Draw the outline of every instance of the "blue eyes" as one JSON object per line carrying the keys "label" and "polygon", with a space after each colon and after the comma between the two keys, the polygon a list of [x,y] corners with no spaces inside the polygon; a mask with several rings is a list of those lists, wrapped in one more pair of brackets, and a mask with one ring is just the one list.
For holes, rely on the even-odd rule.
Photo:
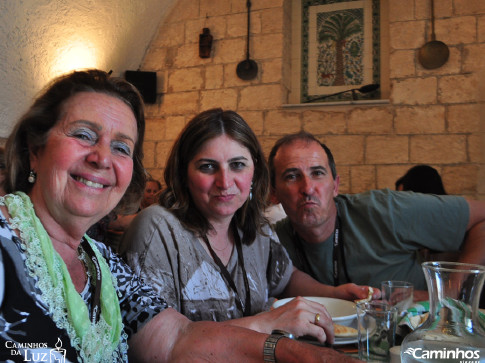
{"label": "blue eyes", "polygon": [[[67,135],[86,142],[91,145],[95,145],[99,139],[97,133],[90,129],[75,129]],[[132,153],[131,148],[128,144],[122,141],[118,140],[113,140],[111,143],[111,147],[114,153],[119,153],[131,157]]]}

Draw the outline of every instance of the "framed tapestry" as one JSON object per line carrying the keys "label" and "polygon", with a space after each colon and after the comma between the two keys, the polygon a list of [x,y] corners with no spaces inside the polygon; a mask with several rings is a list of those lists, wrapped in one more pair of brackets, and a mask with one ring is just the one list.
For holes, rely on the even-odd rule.
{"label": "framed tapestry", "polygon": [[300,103],[319,102],[333,102],[338,101],[379,99],[380,67],[380,5],[378,0],[301,0],[301,7],[299,13],[301,17],[300,50]]}

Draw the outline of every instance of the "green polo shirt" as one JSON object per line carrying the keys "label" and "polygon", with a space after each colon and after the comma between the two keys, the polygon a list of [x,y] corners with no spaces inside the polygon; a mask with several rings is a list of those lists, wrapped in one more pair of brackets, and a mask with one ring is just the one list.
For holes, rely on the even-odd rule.
{"label": "green polo shirt", "polygon": [[[341,224],[340,241],[343,245],[343,252],[350,281],[360,285],[369,285],[380,288],[381,282],[385,280],[405,280],[413,283],[416,290],[426,290],[426,284],[421,266],[419,250],[425,248],[437,251],[458,251],[463,243],[469,218],[469,205],[463,197],[446,195],[442,196],[384,189],[358,194],[344,194],[336,197]],[[311,275],[322,283],[333,285],[334,281],[332,270],[333,262],[333,234],[326,240],[319,244],[310,244],[297,237],[288,219],[288,217],[276,223],[275,229],[281,242],[286,248],[295,266]],[[342,262],[339,266],[340,283],[346,282]],[[304,256],[295,249],[297,245],[301,246]]]}

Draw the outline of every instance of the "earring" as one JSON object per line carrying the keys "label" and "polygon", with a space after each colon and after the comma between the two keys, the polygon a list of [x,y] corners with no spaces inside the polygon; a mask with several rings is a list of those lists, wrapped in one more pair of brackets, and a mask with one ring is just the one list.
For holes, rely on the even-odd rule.
{"label": "earring", "polygon": [[34,184],[36,180],[36,175],[34,171],[32,170],[30,170],[28,178],[28,182],[32,184]]}
{"label": "earring", "polygon": [[252,185],[253,185],[252,183],[250,187],[249,200],[252,200]]}

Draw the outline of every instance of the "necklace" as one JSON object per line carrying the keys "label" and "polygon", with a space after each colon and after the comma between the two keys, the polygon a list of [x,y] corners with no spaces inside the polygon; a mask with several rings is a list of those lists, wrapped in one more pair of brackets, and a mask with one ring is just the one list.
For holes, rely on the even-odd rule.
{"label": "necklace", "polygon": [[[53,247],[52,242],[42,224],[36,215],[29,197],[24,192],[18,192],[0,197],[0,204],[7,207],[11,217],[10,223],[13,229],[19,229],[22,242],[22,247],[26,255],[26,265],[31,276],[37,276],[36,286],[42,291],[42,299],[48,306],[51,317],[58,327],[66,331],[70,339],[71,344],[79,353],[78,360],[86,362],[105,362],[112,361],[118,348],[121,354],[126,357],[127,345],[120,342],[122,326],[119,304],[113,284],[109,267],[91,239],[85,235],[82,242],[84,250],[89,249],[88,254],[91,260],[96,267],[97,287],[95,294],[100,294],[100,315],[94,306],[92,315],[98,317],[90,319],[87,305],[75,289],[64,261]],[[101,279],[102,275],[109,278]]]}
{"label": "necklace", "polygon": [[242,243],[238,232],[237,227],[235,222],[231,222],[231,226],[238,255],[238,260],[241,267],[244,281],[245,289],[245,302],[243,306],[243,304],[241,296],[238,291],[234,281],[231,276],[229,272],[220,259],[214,251],[210,244],[206,235],[202,236],[202,238],[210,252],[212,258],[219,268],[220,273],[232,289],[236,296],[235,302],[238,309],[242,312],[243,316],[247,316],[251,315],[251,306],[250,289],[247,274],[245,269],[243,253],[242,248]]}
{"label": "necklace", "polygon": [[[215,250],[220,252],[226,250],[230,243],[230,242],[229,238],[225,246],[226,247],[220,248],[222,249],[217,248],[211,244],[209,245],[211,245],[211,249],[212,248]],[[210,240],[209,242],[210,244]]]}

